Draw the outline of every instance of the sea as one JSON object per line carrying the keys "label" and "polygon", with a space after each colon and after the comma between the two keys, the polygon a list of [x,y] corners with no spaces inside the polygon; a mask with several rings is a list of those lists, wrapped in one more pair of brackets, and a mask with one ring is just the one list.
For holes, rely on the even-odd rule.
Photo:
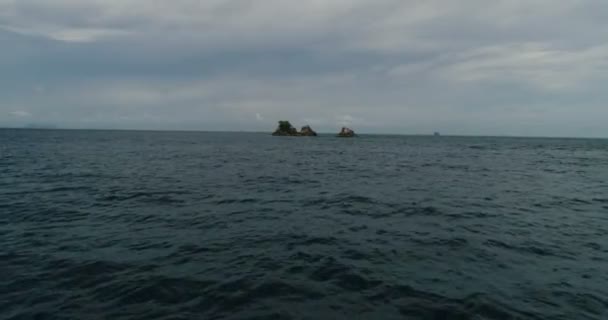
{"label": "sea", "polygon": [[507,319],[608,320],[608,140],[594,139],[363,135],[350,139],[326,135],[315,137],[274,137],[266,133],[222,133],[130,131],[26,130],[0,129],[0,319],[359,319],[500,320]]}

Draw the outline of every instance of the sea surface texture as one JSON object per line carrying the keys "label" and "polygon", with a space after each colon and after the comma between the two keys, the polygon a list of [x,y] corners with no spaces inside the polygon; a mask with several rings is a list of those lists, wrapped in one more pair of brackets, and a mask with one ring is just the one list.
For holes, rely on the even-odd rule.
{"label": "sea surface texture", "polygon": [[316,138],[273,137],[267,134],[172,132],[0,130],[0,319],[429,319],[436,320],[561,319],[608,319],[608,140],[386,136],[364,136],[346,140],[327,135]]}

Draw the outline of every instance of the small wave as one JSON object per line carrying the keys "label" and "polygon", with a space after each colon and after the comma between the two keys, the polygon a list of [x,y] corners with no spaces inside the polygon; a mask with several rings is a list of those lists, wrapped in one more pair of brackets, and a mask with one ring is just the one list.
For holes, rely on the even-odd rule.
{"label": "small wave", "polygon": [[364,231],[369,229],[369,227],[365,225],[360,225],[358,226],[353,226],[348,228],[349,231],[355,232]]}
{"label": "small wave", "polygon": [[418,215],[423,216],[441,216],[446,214],[440,210],[436,207],[432,206],[424,206],[422,207],[413,205],[415,206],[409,206],[401,207],[392,213],[401,215],[410,216],[414,216]]}
{"label": "small wave", "polygon": [[40,194],[44,194],[57,193],[77,191],[85,191],[92,190],[92,188],[87,186],[75,186],[73,187],[56,187],[47,189],[29,190],[21,191],[17,191],[1,193],[3,195],[19,195]]}
{"label": "small wave", "polygon": [[151,276],[144,279],[127,281],[109,281],[91,290],[92,297],[101,302],[110,302],[124,306],[129,306],[153,303],[159,305],[169,305],[184,304],[204,296],[205,289],[217,283],[212,281],[205,281],[186,278],[176,278],[161,276]]}
{"label": "small wave", "polygon": [[180,199],[176,199],[166,195],[156,198],[154,198],[153,201],[160,204],[169,204],[184,203],[187,201]]}
{"label": "small wave", "polygon": [[10,265],[18,267],[25,265],[28,263],[30,257],[26,254],[13,251],[6,251],[0,253],[0,265]]}
{"label": "small wave", "polygon": [[205,256],[209,254],[220,252],[224,249],[220,247],[207,246],[203,246],[194,244],[184,244],[173,250],[173,252],[166,257],[169,259],[182,259],[181,262],[186,262],[185,260],[189,261],[199,256]]}
{"label": "small wave", "polygon": [[84,262],[80,263],[68,260],[53,261],[53,267],[58,272],[52,276],[58,283],[58,287],[63,289],[70,288],[80,288],[84,289],[91,288],[95,288],[114,279],[119,274],[129,269],[131,267],[124,264],[102,261]]}
{"label": "small wave", "polygon": [[368,254],[362,251],[354,249],[348,249],[341,255],[345,258],[352,260],[358,260],[367,261],[371,260],[371,256]]}
{"label": "small wave", "polygon": [[485,294],[473,294],[461,299],[450,298],[436,294],[417,290],[408,286],[398,285],[396,286],[384,286],[380,292],[370,296],[370,300],[377,301],[377,300],[398,305],[401,315],[415,319],[482,319],[493,320],[516,319],[544,319],[541,317],[526,311],[518,310],[509,306],[490,299]]}
{"label": "small wave", "polygon": [[538,245],[525,245],[519,246],[511,245],[501,241],[497,240],[491,240],[486,240],[485,245],[492,247],[496,247],[519,252],[527,254],[532,254],[542,256],[553,256],[565,258],[571,258],[563,254],[559,254],[545,247],[542,247]]}
{"label": "small wave", "polygon": [[570,200],[570,202],[577,204],[591,204],[591,202],[583,199],[577,198],[568,199]]}
{"label": "small wave", "polygon": [[272,297],[279,297],[291,299],[294,299],[295,297],[315,300],[323,298],[324,294],[313,290],[302,287],[297,287],[286,282],[280,281],[267,281],[253,288],[253,289],[249,294],[256,299],[264,299]]}
{"label": "small wave", "polygon": [[334,237],[319,237],[298,236],[288,237],[287,238],[295,239],[286,244],[288,251],[301,246],[306,247],[316,245],[320,245],[331,246],[340,243],[338,239]]}
{"label": "small wave", "polygon": [[584,244],[585,247],[590,248],[597,251],[602,251],[602,247],[599,243],[593,242],[589,242]]}
{"label": "small wave", "polygon": [[548,293],[555,301],[559,301],[563,304],[576,306],[580,311],[589,316],[593,316],[593,318],[589,317],[591,319],[605,319],[606,311],[608,308],[608,301],[604,297],[584,292],[575,292],[559,290],[557,291],[553,291]]}
{"label": "small wave", "polygon": [[101,199],[103,201],[112,203],[119,202],[124,202],[130,200],[137,200],[140,202],[145,203],[162,205],[167,204],[174,204],[185,203],[187,200],[179,199],[175,198],[169,195],[158,195],[152,194],[140,193],[135,195],[123,196],[108,196]]}
{"label": "small wave", "polygon": [[415,238],[411,240],[422,245],[431,246],[448,247],[454,249],[462,248],[468,246],[469,242],[463,238],[437,238],[425,239]]}
{"label": "small wave", "polygon": [[60,223],[71,223],[83,220],[89,217],[90,213],[86,211],[82,211],[70,209],[66,210],[59,208],[48,208],[43,210],[37,211],[29,211],[25,213],[16,215],[12,218],[22,222],[26,221],[29,222],[45,222],[44,228],[58,228],[59,226],[53,224]]}
{"label": "small wave", "polygon": [[259,202],[259,200],[254,198],[242,198],[240,199],[236,198],[226,198],[228,199],[223,199],[212,202],[217,205],[236,204],[250,204]]}
{"label": "small wave", "polygon": [[324,259],[324,256],[319,254],[311,254],[300,251],[299,251],[294,254],[290,256],[288,260],[293,263],[295,263],[304,262],[308,264],[311,263],[316,263]]}
{"label": "small wave", "polygon": [[322,282],[329,282],[343,289],[350,291],[355,291],[366,290],[380,285],[382,282],[362,275],[354,270],[354,268],[342,263],[333,258],[326,258],[322,264],[318,266],[310,273],[309,278],[312,280]]}
{"label": "small wave", "polygon": [[285,281],[275,280],[268,280],[254,286],[244,278],[240,278],[235,280],[229,281],[210,288],[206,293],[204,300],[200,304],[220,315],[226,313],[232,314],[246,306],[258,304],[265,300],[273,298],[282,301],[294,300],[298,301],[317,300],[326,296],[322,293],[301,285],[291,284]]}
{"label": "small wave", "polygon": [[364,205],[370,205],[377,204],[376,200],[370,197],[361,196],[355,195],[338,195],[340,196],[328,197],[320,197],[311,199],[303,200],[301,205],[305,207],[324,206],[332,206],[339,205],[343,206]]}
{"label": "small wave", "polygon": [[173,245],[169,242],[168,241],[156,242],[149,240],[148,241],[140,242],[141,243],[132,244],[128,246],[129,249],[135,251],[143,251],[153,249],[168,249],[172,247]]}
{"label": "small wave", "polygon": [[303,179],[291,177],[285,177],[265,176],[261,176],[253,179],[248,179],[244,181],[245,183],[254,184],[267,183],[273,185],[287,186],[288,185],[299,185],[316,184],[320,181],[309,179]]}
{"label": "small wave", "polygon": [[164,305],[186,304],[191,301],[199,298],[204,295],[205,289],[217,283],[213,281],[203,281],[185,278],[173,278],[158,276],[146,279],[122,288],[117,289],[123,293],[116,296],[120,304],[127,305],[147,303],[152,302]]}
{"label": "small wave", "polygon": [[262,204],[268,205],[271,204],[289,204],[294,203],[294,200],[288,199],[273,199],[269,200],[265,200],[260,202]]}
{"label": "small wave", "polygon": [[[430,217],[431,216],[447,216],[446,213],[433,206],[423,206],[413,205],[401,206],[389,203],[377,203],[373,206],[358,208],[348,205],[341,206],[341,213],[353,216],[360,216],[369,217],[375,219],[382,219],[392,217],[401,217],[424,216]],[[332,208],[329,206],[325,206],[324,209]]]}
{"label": "small wave", "polygon": [[491,214],[487,212],[475,211],[469,211],[467,212],[456,213],[450,214],[446,214],[446,216],[454,218],[465,219],[477,219],[493,217],[497,217],[500,215],[496,214]]}

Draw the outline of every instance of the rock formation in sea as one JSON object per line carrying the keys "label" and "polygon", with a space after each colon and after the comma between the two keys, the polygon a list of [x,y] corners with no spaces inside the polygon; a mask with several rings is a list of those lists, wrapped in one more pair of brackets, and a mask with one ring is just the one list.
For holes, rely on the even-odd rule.
{"label": "rock formation in sea", "polygon": [[278,128],[274,131],[273,135],[276,136],[317,136],[317,134],[311,127],[307,125],[302,128],[299,133],[296,128],[292,126],[289,121],[279,121]]}
{"label": "rock formation in sea", "polygon": [[300,135],[303,136],[317,136],[317,133],[308,125],[304,126],[303,126],[300,132]]}
{"label": "rock formation in sea", "polygon": [[338,133],[338,137],[355,137],[355,132],[351,129],[346,127],[342,127],[342,128],[339,134]]}
{"label": "rock formation in sea", "polygon": [[297,129],[291,125],[292,124],[288,121],[279,121],[279,124],[277,128],[272,135],[277,136],[290,136],[297,135]]}

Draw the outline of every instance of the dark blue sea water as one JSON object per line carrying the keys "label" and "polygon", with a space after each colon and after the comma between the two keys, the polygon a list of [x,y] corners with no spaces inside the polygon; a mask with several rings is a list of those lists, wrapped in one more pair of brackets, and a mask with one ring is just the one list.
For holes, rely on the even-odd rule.
{"label": "dark blue sea water", "polygon": [[173,132],[0,130],[0,319],[8,319],[544,319],[608,319],[608,140],[385,136],[363,136],[354,139],[273,137],[265,134]]}

